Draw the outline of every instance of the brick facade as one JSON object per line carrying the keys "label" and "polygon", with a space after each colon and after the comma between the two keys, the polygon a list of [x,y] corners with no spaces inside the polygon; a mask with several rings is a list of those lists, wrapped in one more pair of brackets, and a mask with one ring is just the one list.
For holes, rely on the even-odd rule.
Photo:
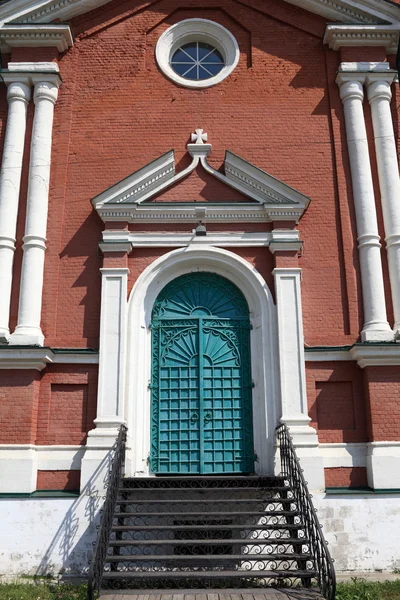
{"label": "brick facade", "polygon": [[[208,163],[220,170],[226,148],[310,198],[312,202],[297,227],[304,245],[302,251],[272,253],[266,248],[226,248],[245,260],[260,273],[275,299],[273,268],[300,267],[305,346],[350,346],[359,341],[363,322],[363,311],[356,225],[343,107],[335,77],[341,61],[395,61],[380,48],[343,48],[337,53],[320,43],[328,20],[285,2],[263,2],[233,3],[227,0],[205,0],[200,9],[195,1],[162,0],[151,8],[123,0],[118,0],[71,19],[76,42],[70,50],[60,54],[53,48],[13,48],[2,62],[57,61],[63,78],[55,111],[41,326],[46,346],[54,348],[99,348],[101,291],[100,267],[129,267],[128,295],[144,269],[175,248],[135,248],[131,254],[101,254],[98,247],[104,227],[136,232],[189,233],[196,224],[157,223],[153,224],[112,223],[104,226],[89,201],[173,147],[178,172],[191,162],[185,149],[189,132],[200,126],[207,131],[213,148]],[[96,417],[98,366],[50,365],[43,370],[0,370],[1,444],[83,445]],[[351,359],[347,361],[307,362],[307,392],[309,413],[321,443],[359,443],[400,440],[399,378],[397,366],[373,366],[362,369]],[[220,84],[202,91],[177,87],[164,77],[153,58],[159,36],[171,25],[200,15],[228,28],[238,41],[241,59],[233,74]],[[248,197],[222,183],[199,167],[186,179],[161,193],[152,202],[250,202]],[[18,220],[10,321],[12,331],[17,320],[28,176],[29,148],[34,110],[32,102],[29,107]],[[293,222],[269,224],[206,223],[208,232],[269,232],[275,227],[294,228]],[[381,238],[385,238],[370,109],[365,102],[365,115]],[[326,470],[327,482],[363,481],[364,471]],[[382,256],[388,319],[393,326],[393,310],[385,249]],[[6,88],[0,88],[0,144],[2,148],[7,111]],[[44,472],[39,470],[38,486],[49,485]],[[56,486],[68,485],[59,471]],[[399,90],[394,90],[394,112]],[[394,115],[397,138],[398,118]]]}

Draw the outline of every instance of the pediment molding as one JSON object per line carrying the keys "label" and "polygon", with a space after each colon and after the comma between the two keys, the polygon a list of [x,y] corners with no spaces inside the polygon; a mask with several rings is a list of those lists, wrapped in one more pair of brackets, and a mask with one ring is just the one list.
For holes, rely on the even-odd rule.
{"label": "pediment molding", "polygon": [[[91,202],[103,221],[153,221],[166,222],[188,220],[193,221],[201,207],[207,214],[207,220],[234,220],[239,221],[293,220],[298,221],[310,202],[309,198],[231,152],[226,150],[223,173],[214,169],[206,160],[212,149],[207,136],[200,128],[191,137],[191,143],[187,144],[187,149],[192,158],[190,165],[177,174],[175,168],[175,155],[173,150],[169,151],[95,197]],[[153,198],[191,174],[197,167],[201,167],[208,173],[224,184],[246,196],[251,202],[238,202],[234,201],[226,203],[209,202],[148,202]]]}
{"label": "pediment molding", "polygon": [[[400,19],[400,7],[386,0],[284,0],[306,10],[317,14],[330,20],[348,23],[358,23],[362,24],[375,23],[397,23]],[[11,0],[0,7],[0,24],[15,22],[20,23],[50,23],[55,20],[66,21],[107,4],[110,0]]]}

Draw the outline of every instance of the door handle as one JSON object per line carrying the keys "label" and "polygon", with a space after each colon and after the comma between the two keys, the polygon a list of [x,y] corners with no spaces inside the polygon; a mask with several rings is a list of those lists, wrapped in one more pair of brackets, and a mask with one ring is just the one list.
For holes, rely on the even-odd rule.
{"label": "door handle", "polygon": [[197,413],[193,413],[190,420],[193,422],[195,422],[195,421],[199,420],[199,415]]}
{"label": "door handle", "polygon": [[204,417],[204,421],[207,422],[212,420],[212,415],[208,413],[208,415],[207,413]]}

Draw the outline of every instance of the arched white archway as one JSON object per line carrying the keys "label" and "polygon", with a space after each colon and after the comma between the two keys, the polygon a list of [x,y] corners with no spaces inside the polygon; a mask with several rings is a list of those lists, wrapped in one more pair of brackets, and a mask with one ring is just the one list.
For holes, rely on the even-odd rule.
{"label": "arched white archway", "polygon": [[257,474],[271,474],[273,470],[274,429],[278,421],[280,403],[278,362],[276,311],[270,290],[261,276],[249,263],[232,252],[205,245],[175,250],[157,259],[143,271],[132,289],[128,303],[127,328],[126,382],[124,414],[129,433],[126,469],[128,476],[149,475],[148,459],[150,446],[150,404],[151,396],[149,386],[151,374],[151,333],[149,329],[153,304],[161,290],[176,277],[190,272],[209,271],[227,278],[241,290],[248,303],[252,325],[251,338],[252,375],[254,383],[253,396],[253,414],[254,446],[257,457],[256,470]]}

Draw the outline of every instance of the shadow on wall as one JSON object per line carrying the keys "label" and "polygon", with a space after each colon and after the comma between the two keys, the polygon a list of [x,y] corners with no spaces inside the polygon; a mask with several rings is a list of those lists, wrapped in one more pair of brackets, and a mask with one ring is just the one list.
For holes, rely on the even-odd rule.
{"label": "shadow on wall", "polygon": [[36,576],[42,576],[50,574],[56,574],[76,576],[87,575],[98,533],[101,509],[106,497],[99,495],[98,488],[107,487],[110,472],[112,465],[113,449],[110,450],[98,466],[85,486],[81,491],[80,495],[69,508],[51,543],[45,553],[36,571]]}

